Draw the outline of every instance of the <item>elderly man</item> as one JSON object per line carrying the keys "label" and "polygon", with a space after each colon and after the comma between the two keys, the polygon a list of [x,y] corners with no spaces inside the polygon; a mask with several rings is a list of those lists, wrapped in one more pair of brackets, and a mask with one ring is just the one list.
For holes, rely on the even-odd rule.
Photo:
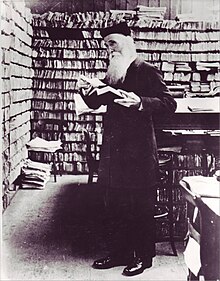
{"label": "elderly man", "polygon": [[96,109],[102,104],[107,104],[107,111],[104,118],[104,131],[99,170],[98,183],[105,189],[106,223],[107,232],[105,236],[109,245],[109,255],[94,262],[93,267],[97,269],[106,269],[125,264],[123,275],[130,276],[136,275],[151,267],[153,258],[155,254],[155,233],[154,210],[156,195],[156,185],[158,178],[158,165],[157,148],[154,129],[153,115],[158,114],[162,115],[175,113],[176,103],[170,95],[159,71],[153,66],[137,57],[134,41],[130,35],[130,28],[123,22],[101,30],[109,57],[109,63],[106,75],[102,82],[121,91],[123,98],[105,99],[95,94],[96,89],[79,79],[78,84],[82,96],[89,107]]}

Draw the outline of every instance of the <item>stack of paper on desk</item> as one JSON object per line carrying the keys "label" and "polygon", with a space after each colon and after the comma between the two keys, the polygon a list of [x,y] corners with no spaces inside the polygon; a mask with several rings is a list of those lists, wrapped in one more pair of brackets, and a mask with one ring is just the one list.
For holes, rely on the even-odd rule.
{"label": "stack of paper on desk", "polygon": [[213,108],[204,106],[205,107],[188,106],[188,109],[192,112],[201,112],[210,111],[214,111]]}
{"label": "stack of paper on desk", "polygon": [[187,104],[188,108],[191,112],[206,112],[210,113],[214,112],[219,113],[220,109],[219,99],[217,98],[202,98],[196,97],[198,98],[191,98],[185,99],[185,103]]}

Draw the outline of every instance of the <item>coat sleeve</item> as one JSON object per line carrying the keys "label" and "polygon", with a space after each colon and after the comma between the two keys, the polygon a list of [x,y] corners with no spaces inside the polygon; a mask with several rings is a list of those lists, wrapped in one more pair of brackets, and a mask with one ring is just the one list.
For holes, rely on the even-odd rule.
{"label": "coat sleeve", "polygon": [[141,73],[147,76],[146,77],[143,81],[147,81],[146,90],[147,91],[149,91],[149,95],[145,96],[141,96],[142,104],[142,110],[147,112],[156,113],[174,113],[176,109],[177,105],[177,104],[173,97],[170,95],[169,90],[166,85],[164,81],[161,73],[156,67],[152,66],[149,66],[145,68],[145,70]]}

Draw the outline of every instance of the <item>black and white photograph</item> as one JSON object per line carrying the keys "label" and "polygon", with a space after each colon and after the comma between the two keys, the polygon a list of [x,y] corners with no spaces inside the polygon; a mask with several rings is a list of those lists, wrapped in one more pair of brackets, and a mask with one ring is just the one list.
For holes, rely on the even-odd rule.
{"label": "black and white photograph", "polygon": [[2,281],[52,281],[124,281],[128,280],[157,281],[220,281],[220,4],[219,0],[0,0],[0,66],[1,150],[2,158],[0,162],[1,194],[1,224],[0,268]]}

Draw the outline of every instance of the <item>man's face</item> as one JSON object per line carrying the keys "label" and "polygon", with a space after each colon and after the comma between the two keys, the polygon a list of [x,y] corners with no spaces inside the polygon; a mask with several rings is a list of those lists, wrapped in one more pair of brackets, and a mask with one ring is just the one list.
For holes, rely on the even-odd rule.
{"label": "man's face", "polygon": [[109,60],[110,60],[116,56],[120,56],[124,54],[125,52],[126,44],[125,46],[126,38],[124,35],[118,34],[111,34],[107,36],[104,39],[107,50],[109,56]]}
{"label": "man's face", "polygon": [[110,85],[114,86],[115,85],[120,81],[122,82],[124,80],[127,70],[128,66],[130,65],[131,55],[132,46],[129,43],[128,37],[125,36],[120,34],[111,34],[107,36],[104,39],[109,57],[109,64],[106,75],[106,79]]}

